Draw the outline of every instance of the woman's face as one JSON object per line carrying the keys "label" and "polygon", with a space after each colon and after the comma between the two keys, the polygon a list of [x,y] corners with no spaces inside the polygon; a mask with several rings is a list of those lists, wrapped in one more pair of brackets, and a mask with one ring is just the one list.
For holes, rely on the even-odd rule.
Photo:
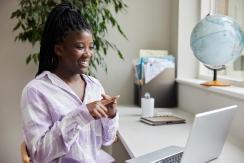
{"label": "woman's face", "polygon": [[58,63],[58,67],[64,71],[64,72],[72,74],[82,74],[86,72],[87,72],[89,64],[90,59],[93,53],[93,49],[94,47],[93,43],[92,34],[88,31],[77,32],[79,31],[75,32],[70,32],[64,39],[62,43],[55,45],[55,52],[58,56],[59,60]]}

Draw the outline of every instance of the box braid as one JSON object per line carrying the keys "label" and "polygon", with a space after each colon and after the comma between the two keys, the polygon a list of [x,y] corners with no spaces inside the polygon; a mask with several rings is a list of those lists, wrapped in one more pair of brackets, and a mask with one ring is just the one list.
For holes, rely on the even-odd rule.
{"label": "box braid", "polygon": [[57,5],[55,8],[54,7],[48,16],[44,29],[42,36],[40,49],[39,62],[39,67],[36,76],[47,70],[52,71],[57,67],[58,63],[58,58],[54,51],[54,48],[55,44],[61,43],[68,33],[75,31],[88,31],[92,32],[90,27],[86,21],[81,15],[80,11],[72,7],[71,4],[67,3]]}

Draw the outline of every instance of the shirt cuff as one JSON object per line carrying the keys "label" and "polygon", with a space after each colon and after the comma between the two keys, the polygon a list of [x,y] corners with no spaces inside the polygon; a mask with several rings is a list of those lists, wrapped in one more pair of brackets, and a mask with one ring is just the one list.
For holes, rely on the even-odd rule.
{"label": "shirt cuff", "polygon": [[119,114],[117,110],[116,116],[112,118],[102,118],[101,120],[103,123],[103,125],[108,126],[110,126],[117,123],[119,118]]}

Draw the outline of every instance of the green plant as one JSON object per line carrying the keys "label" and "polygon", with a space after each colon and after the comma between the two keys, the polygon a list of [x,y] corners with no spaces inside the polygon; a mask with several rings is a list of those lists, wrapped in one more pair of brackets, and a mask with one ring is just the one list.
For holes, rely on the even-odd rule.
{"label": "green plant", "polygon": [[[40,45],[41,37],[44,27],[45,22],[48,14],[55,5],[64,2],[68,2],[72,4],[76,8],[80,9],[81,13],[90,24],[92,28],[93,32],[95,49],[96,55],[93,55],[89,72],[92,73],[97,70],[97,66],[102,66],[103,70],[107,71],[107,66],[104,60],[104,56],[105,57],[109,48],[111,48],[116,51],[119,57],[123,60],[123,55],[116,45],[107,40],[105,36],[107,33],[108,25],[112,24],[112,27],[116,27],[119,32],[123,37],[127,39],[126,35],[125,35],[120,26],[114,17],[110,9],[114,9],[115,13],[117,13],[128,7],[122,0],[19,0],[19,9],[11,13],[11,19],[15,18],[17,19],[17,23],[13,29],[13,31],[17,31],[18,33],[15,39],[24,42],[30,42],[34,48],[35,45]],[[37,64],[39,56],[39,52],[35,52],[28,55],[26,59],[26,63],[28,64],[32,61]]]}

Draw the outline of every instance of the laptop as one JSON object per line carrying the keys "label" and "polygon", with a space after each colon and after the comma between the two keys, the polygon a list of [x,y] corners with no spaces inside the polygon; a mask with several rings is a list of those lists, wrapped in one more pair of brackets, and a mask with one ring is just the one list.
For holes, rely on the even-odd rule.
{"label": "laptop", "polygon": [[195,116],[192,128],[185,148],[176,146],[171,146],[140,156],[136,158],[125,161],[128,163],[204,163],[209,162],[215,159],[219,156],[221,152],[226,139],[229,132],[230,126],[237,108],[237,104],[232,106],[226,107],[206,112],[197,114]]}

